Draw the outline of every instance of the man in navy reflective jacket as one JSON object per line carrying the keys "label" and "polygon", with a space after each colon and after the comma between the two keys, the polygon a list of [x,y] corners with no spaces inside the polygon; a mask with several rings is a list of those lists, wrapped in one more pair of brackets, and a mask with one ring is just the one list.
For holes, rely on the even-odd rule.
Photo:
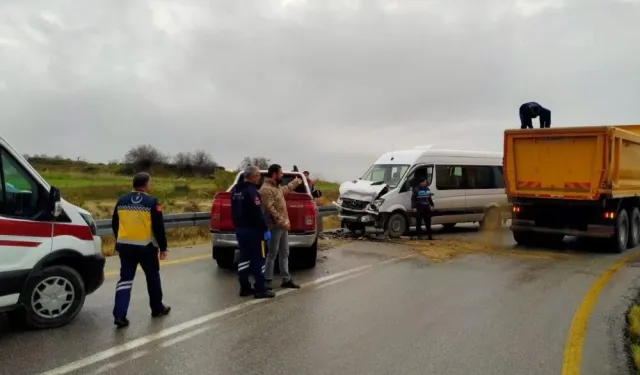
{"label": "man in navy reflective jacket", "polygon": [[432,192],[430,191],[426,177],[421,176],[419,179],[419,184],[413,188],[411,201],[412,205],[412,209],[416,214],[416,230],[418,238],[422,239],[422,222],[424,221],[429,241],[433,239],[431,228],[431,217],[434,204],[432,197]]}
{"label": "man in navy reflective jacket", "polygon": [[[231,191],[232,199],[232,217],[235,228],[240,254],[238,265],[238,274],[240,286],[240,296],[248,296],[253,294],[255,298],[275,298],[275,293],[266,289],[265,284],[265,259],[266,255],[265,244],[270,238],[270,233],[265,219],[261,200],[256,186],[260,177],[259,168],[252,166],[247,166],[243,173],[243,181],[238,182]],[[252,288],[249,279],[249,273],[253,274],[254,280],[254,287]]]}

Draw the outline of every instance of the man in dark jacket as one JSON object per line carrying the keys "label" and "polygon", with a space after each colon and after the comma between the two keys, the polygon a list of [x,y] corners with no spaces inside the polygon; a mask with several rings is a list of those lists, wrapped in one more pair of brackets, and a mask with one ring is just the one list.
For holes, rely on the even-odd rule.
{"label": "man in dark jacket", "polygon": [[[248,166],[243,173],[243,180],[236,184],[231,192],[232,198],[232,217],[235,228],[240,254],[238,265],[238,275],[240,286],[240,296],[248,296],[253,294],[255,298],[275,298],[275,293],[266,289],[265,282],[265,241],[269,241],[271,237],[264,215],[261,199],[256,186],[260,178],[260,172],[258,168],[253,166]],[[249,273],[253,274],[254,280],[254,287],[252,288],[249,279]]]}
{"label": "man in dark jacket", "polygon": [[429,240],[432,240],[431,222],[432,208],[434,207],[434,203],[432,199],[432,194],[427,184],[427,179],[424,177],[420,177],[419,184],[413,188],[412,195],[412,208],[416,215],[416,228],[417,236],[421,239],[422,230],[421,226],[423,221],[424,221]]}
{"label": "man in dark jacket", "polygon": [[168,314],[172,309],[161,302],[163,297],[159,269],[159,261],[167,258],[167,244],[162,211],[157,199],[148,194],[151,188],[151,179],[148,173],[140,172],[133,177],[133,192],[125,195],[118,200],[112,218],[112,229],[116,239],[116,249],[121,261],[120,280],[116,285],[114,314],[114,324],[119,328],[125,327],[129,325],[127,314],[130,301],[132,286],[137,267],[140,265],[145,274],[152,317],[160,317]]}
{"label": "man in dark jacket", "polygon": [[521,129],[525,129],[527,128],[532,129],[532,119],[540,116],[540,128],[549,128],[551,123],[551,111],[548,109],[543,107],[539,104],[535,102],[529,102],[521,105],[519,109],[519,114],[521,121]]}

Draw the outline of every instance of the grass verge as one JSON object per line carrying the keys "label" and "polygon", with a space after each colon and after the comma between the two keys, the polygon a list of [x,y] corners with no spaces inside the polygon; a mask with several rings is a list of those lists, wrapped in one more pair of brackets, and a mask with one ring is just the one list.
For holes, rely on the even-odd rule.
{"label": "grass verge", "polygon": [[627,333],[628,351],[630,355],[630,362],[632,362],[634,373],[640,374],[640,305],[636,304],[632,305],[627,314]]}

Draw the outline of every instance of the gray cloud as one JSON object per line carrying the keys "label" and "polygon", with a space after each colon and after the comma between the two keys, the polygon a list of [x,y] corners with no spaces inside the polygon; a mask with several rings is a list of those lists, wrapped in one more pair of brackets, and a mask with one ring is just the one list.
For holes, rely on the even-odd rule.
{"label": "gray cloud", "polygon": [[337,181],[358,176],[382,152],[425,144],[451,148],[500,150],[504,128],[518,126],[517,108],[523,101],[536,100],[552,109],[554,125],[637,123],[640,115],[640,51],[640,33],[636,25],[640,10],[638,1],[471,0],[251,1],[161,1],[113,0],[88,3],[50,0],[37,2],[4,1],[0,3],[0,108],[5,125],[2,132],[22,151],[77,156],[104,161],[122,156],[134,144],[151,143],[170,153],[199,148],[209,150],[220,163],[234,168],[244,155],[265,155],[286,166],[295,164]]}

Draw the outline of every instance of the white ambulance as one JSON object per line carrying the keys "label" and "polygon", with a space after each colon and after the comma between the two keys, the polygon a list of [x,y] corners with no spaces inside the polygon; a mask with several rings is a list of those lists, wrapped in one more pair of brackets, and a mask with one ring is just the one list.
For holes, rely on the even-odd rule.
{"label": "white ambulance", "polygon": [[73,320],[83,307],[86,296],[100,287],[104,280],[105,259],[101,252],[101,240],[97,233],[97,228],[90,213],[61,199],[59,190],[49,185],[27,161],[0,135],[0,313],[11,312],[18,313],[28,327],[36,329],[58,327],[66,324]]}

